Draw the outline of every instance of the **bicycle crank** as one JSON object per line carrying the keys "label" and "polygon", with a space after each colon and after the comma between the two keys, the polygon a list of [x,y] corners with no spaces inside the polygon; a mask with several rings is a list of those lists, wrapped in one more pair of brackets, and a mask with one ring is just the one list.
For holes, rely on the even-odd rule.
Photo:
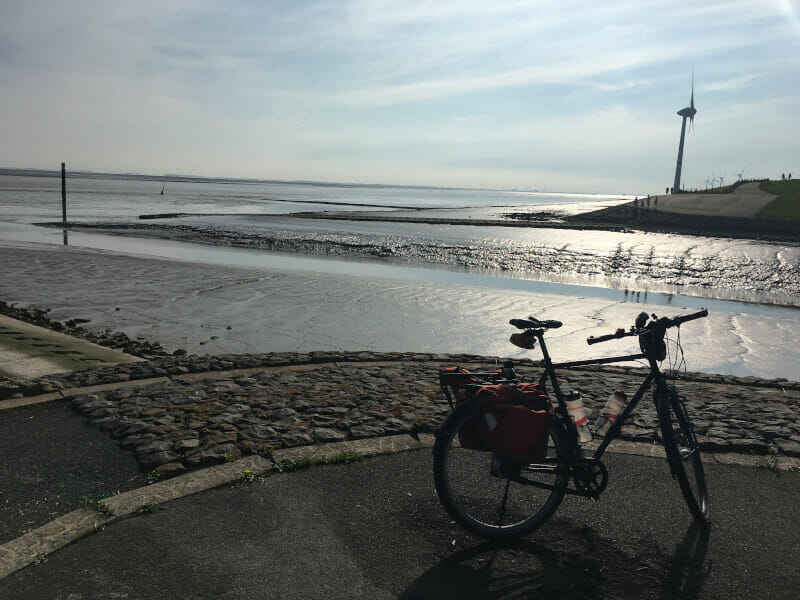
{"label": "bicycle crank", "polygon": [[608,472],[605,466],[600,460],[592,458],[586,458],[580,464],[575,466],[573,470],[573,479],[576,489],[579,494],[584,495],[596,501],[604,490],[608,481]]}

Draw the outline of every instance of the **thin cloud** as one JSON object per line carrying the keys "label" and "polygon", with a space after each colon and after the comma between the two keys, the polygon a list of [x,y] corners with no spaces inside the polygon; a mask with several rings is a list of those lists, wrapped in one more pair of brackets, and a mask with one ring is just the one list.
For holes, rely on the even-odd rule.
{"label": "thin cloud", "polygon": [[755,74],[750,74],[725,80],[699,85],[698,90],[706,92],[735,92],[750,86],[750,84],[759,76]]}
{"label": "thin cloud", "polygon": [[629,50],[585,55],[561,61],[478,76],[466,77],[448,77],[395,85],[379,86],[356,90],[339,95],[334,99],[342,103],[361,106],[385,106],[416,102],[491,90],[542,84],[574,84],[579,83],[594,84],[590,79],[617,72],[622,72],[677,60],[705,51],[727,49],[750,45],[749,41],[729,38],[711,42],[703,42],[693,47],[688,44],[663,44]]}

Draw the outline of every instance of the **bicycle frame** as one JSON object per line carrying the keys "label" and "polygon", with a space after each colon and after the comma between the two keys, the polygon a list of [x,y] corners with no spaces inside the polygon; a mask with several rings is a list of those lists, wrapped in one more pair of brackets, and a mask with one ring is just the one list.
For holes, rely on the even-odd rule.
{"label": "bicycle frame", "polygon": [[561,419],[563,426],[569,433],[568,438],[572,447],[573,452],[577,450],[582,458],[582,447],[578,439],[577,429],[568,413],[563,395],[561,391],[555,369],[600,364],[608,364],[643,359],[647,359],[651,367],[649,372],[635,394],[608,430],[592,456],[592,460],[599,460],[602,456],[610,443],[616,437],[624,423],[633,412],[644,395],[654,382],[659,388],[663,383],[663,377],[655,360],[642,353],[620,356],[559,363],[553,363],[546,347],[543,330],[534,330],[533,333],[536,337],[540,345],[545,365],[545,369],[538,382],[543,385],[549,380],[557,400],[557,405],[556,409]]}

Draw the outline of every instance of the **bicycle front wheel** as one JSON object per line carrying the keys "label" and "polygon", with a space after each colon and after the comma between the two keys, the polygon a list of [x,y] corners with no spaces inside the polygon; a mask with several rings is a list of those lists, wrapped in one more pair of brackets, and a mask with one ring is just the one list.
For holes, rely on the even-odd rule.
{"label": "bicycle front wheel", "polygon": [[565,457],[566,448],[556,424],[551,429],[545,457],[540,464],[520,465],[498,464],[498,458],[489,451],[466,449],[459,444],[458,434],[474,415],[467,406],[461,406],[449,416],[439,431],[434,447],[434,475],[436,490],[445,509],[459,525],[481,537],[500,539],[514,538],[531,532],[549,519],[562,501],[569,481],[569,467]]}
{"label": "bicycle front wheel", "polygon": [[664,385],[657,401],[658,412],[665,450],[672,473],[679,483],[683,495],[694,518],[704,524],[710,523],[710,507],[704,471],[699,447],[693,427],[684,403],[674,387]]}

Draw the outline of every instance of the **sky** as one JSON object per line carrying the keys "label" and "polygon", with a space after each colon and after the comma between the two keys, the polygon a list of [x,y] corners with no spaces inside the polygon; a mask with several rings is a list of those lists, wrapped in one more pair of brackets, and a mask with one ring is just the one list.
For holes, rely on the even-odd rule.
{"label": "sky", "polygon": [[778,177],[793,170],[800,177],[800,0],[580,2],[362,1],[290,2],[171,1],[101,2],[5,0],[0,5],[0,167],[67,168],[93,171],[513,189],[561,192],[656,194],[673,183],[681,123],[677,111],[689,104],[694,73],[695,131],[687,133],[682,179],[684,188],[703,187],[710,176]]}

